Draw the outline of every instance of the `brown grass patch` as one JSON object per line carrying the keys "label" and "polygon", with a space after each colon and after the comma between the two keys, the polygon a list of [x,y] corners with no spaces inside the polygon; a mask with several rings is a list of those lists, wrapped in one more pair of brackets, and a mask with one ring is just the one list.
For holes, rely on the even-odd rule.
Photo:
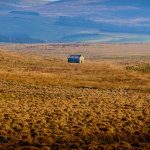
{"label": "brown grass patch", "polygon": [[[101,61],[97,62],[91,61],[87,61],[84,65],[76,64],[70,64],[58,59],[48,59],[44,57],[36,56],[30,56],[17,53],[2,51],[0,53],[0,149],[13,149],[24,150],[29,149],[34,150],[41,149],[45,150],[52,149],[132,149],[150,149],[150,110],[149,112],[150,104],[150,73],[127,69],[128,66],[132,65],[136,65],[136,62],[106,61]],[[142,60],[141,63],[146,64]]]}

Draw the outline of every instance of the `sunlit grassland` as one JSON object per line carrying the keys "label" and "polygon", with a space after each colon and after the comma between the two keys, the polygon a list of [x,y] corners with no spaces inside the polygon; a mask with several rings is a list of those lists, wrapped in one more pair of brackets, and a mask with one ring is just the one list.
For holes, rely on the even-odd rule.
{"label": "sunlit grassland", "polygon": [[11,148],[16,149],[98,149],[149,149],[150,130],[149,126],[150,122],[149,114],[150,116],[150,82],[149,65],[150,63],[148,59],[143,59],[139,61],[131,61],[131,59],[109,59],[96,61],[94,60],[86,60],[85,64],[69,64],[63,59],[58,59],[51,57],[36,55],[36,56],[9,51],[2,49],[4,50],[0,50],[0,149],[7,149]]}

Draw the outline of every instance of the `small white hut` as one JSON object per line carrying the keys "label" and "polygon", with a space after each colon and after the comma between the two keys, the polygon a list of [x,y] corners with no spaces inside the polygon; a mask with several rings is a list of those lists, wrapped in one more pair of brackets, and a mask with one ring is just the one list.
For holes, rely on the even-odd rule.
{"label": "small white hut", "polygon": [[68,58],[68,63],[80,63],[80,64],[84,63],[84,59],[83,55],[70,55]]}

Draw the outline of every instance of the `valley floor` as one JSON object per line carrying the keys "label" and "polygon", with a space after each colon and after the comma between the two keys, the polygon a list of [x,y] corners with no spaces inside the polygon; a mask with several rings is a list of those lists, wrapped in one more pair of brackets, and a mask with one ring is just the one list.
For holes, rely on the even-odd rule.
{"label": "valley floor", "polygon": [[54,149],[87,149],[91,150],[98,149],[139,149],[146,150],[150,149],[150,75],[150,62],[148,58],[150,55],[144,56],[136,61],[135,58],[133,62],[130,56],[129,59],[111,59],[95,61],[93,60],[86,61],[86,64],[69,64],[63,60],[50,57],[50,58],[38,55],[34,56],[13,51],[14,52],[3,49],[0,50],[0,149],[36,150],[41,149],[45,150]]}

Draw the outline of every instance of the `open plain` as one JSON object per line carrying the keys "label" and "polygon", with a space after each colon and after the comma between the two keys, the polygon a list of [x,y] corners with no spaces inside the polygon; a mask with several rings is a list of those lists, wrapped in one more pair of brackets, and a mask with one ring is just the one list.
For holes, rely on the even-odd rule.
{"label": "open plain", "polygon": [[[139,149],[146,150],[150,149],[150,44],[73,44],[21,45],[9,45],[1,44],[0,47],[0,150],[8,149],[27,150],[36,150],[41,149],[45,150],[66,149],[87,149],[92,150],[101,149],[108,150],[114,149],[118,150],[133,149]],[[68,64],[66,60],[67,56],[75,53],[79,53],[85,55],[85,64]]]}

